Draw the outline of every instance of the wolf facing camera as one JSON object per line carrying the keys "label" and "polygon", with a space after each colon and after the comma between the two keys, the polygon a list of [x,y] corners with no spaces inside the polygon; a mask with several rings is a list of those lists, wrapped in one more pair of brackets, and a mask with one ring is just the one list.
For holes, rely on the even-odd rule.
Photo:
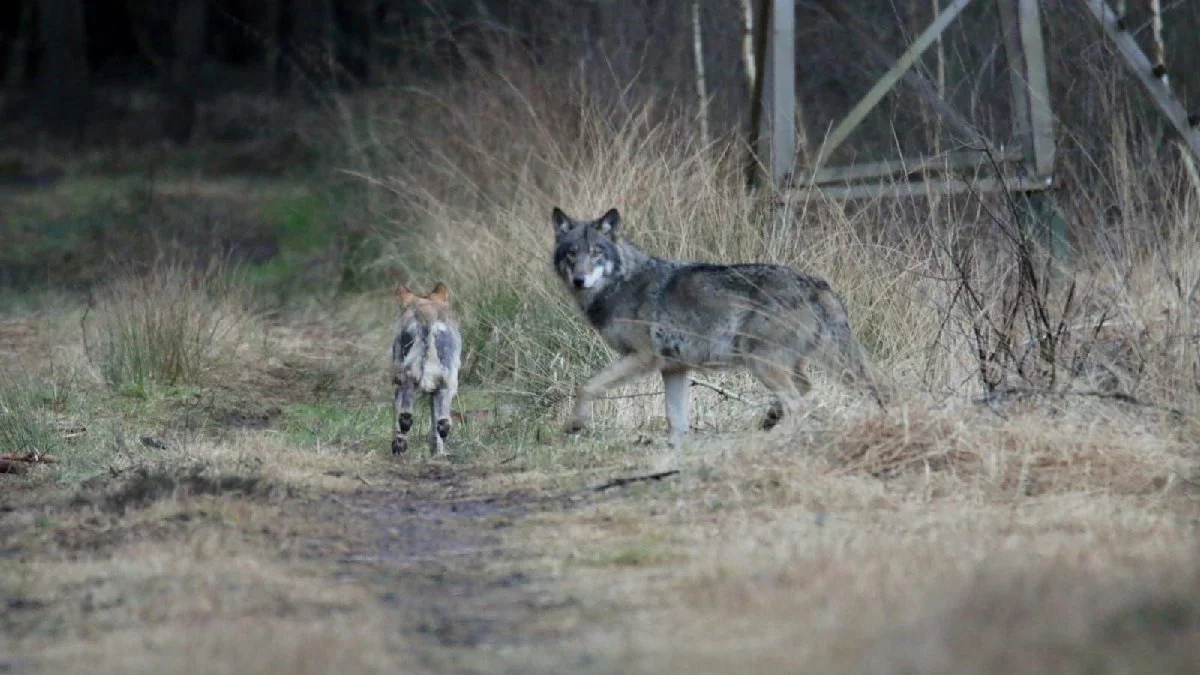
{"label": "wolf facing camera", "polygon": [[802,410],[802,397],[812,388],[804,370],[811,359],[846,383],[866,388],[882,408],[886,401],[859,342],[854,338],[844,304],[825,280],[779,264],[717,264],[660,258],[646,253],[620,235],[621,215],[613,208],[596,220],[575,220],[556,207],[551,211],[555,237],[553,268],[591,325],[620,356],[577,388],[574,411],[564,431],[577,434],[590,423],[592,401],[610,389],[645,374],[660,373],[664,384],[669,448],[678,448],[689,428],[689,373],[738,368],[750,370],[775,398],[760,427],[770,430],[782,421],[796,419]]}

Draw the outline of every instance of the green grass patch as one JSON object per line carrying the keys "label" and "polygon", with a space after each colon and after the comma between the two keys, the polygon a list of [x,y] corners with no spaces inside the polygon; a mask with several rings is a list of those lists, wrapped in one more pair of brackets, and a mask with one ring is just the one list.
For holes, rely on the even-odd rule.
{"label": "green grass patch", "polygon": [[57,454],[62,446],[61,434],[53,423],[52,407],[58,404],[65,404],[64,396],[54,384],[34,378],[17,375],[0,377],[0,450],[13,453]]}
{"label": "green grass patch", "polygon": [[660,564],[671,561],[673,557],[667,544],[662,537],[643,537],[616,546],[612,548],[596,552],[582,559],[583,564],[592,566],[605,567],[642,567]]}
{"label": "green grass patch", "polygon": [[331,198],[313,195],[306,195],[270,202],[264,205],[262,211],[263,218],[272,224],[281,247],[294,252],[309,252],[329,246],[334,240],[338,216]]}
{"label": "green grass patch", "polygon": [[278,425],[281,431],[294,443],[301,446],[314,446],[345,449],[374,448],[387,448],[391,438],[392,429],[391,404],[361,405],[350,407],[340,406],[334,403],[297,403],[284,406]]}

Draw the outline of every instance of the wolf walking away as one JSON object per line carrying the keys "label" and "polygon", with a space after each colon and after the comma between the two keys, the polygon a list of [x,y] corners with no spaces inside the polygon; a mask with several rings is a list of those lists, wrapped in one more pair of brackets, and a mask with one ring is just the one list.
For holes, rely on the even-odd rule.
{"label": "wolf walking away", "polygon": [[431,293],[425,296],[414,293],[402,284],[397,284],[396,293],[401,305],[401,312],[395,327],[395,335],[391,349],[395,413],[392,452],[396,454],[407,451],[407,435],[413,425],[414,399],[418,391],[430,394],[431,417],[430,438],[431,453],[436,456],[445,455],[445,443],[451,429],[451,403],[457,393],[462,341],[457,319],[449,303],[449,288],[440,281]]}
{"label": "wolf walking away", "polygon": [[589,424],[592,401],[610,388],[652,371],[660,373],[664,381],[669,447],[678,447],[689,427],[689,372],[739,368],[749,369],[776,398],[761,425],[766,430],[801,413],[803,396],[812,388],[804,370],[810,359],[847,383],[865,387],[882,407],[886,403],[859,342],[854,338],[844,305],[825,280],[780,265],[762,264],[725,265],[665,259],[649,255],[619,235],[620,215],[614,208],[595,221],[575,220],[556,207],[551,214],[555,231],[554,268],[592,326],[620,357],[577,388],[574,413],[564,430],[575,434]]}

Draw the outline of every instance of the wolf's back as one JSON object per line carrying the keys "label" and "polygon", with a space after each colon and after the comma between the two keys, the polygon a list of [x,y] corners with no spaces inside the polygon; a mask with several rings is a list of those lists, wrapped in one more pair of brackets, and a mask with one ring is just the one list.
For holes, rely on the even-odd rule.
{"label": "wolf's back", "polygon": [[447,323],[437,321],[429,325],[414,325],[402,333],[402,341],[407,348],[403,354],[401,367],[408,379],[415,382],[422,391],[432,392],[446,385],[456,385],[460,359],[461,339],[457,330]]}

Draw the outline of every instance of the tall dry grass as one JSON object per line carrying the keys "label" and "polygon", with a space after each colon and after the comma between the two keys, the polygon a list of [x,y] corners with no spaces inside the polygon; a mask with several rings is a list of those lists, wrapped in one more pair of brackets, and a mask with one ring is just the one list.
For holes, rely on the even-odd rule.
{"label": "tall dry grass", "polygon": [[[1073,252],[1064,271],[1047,267],[1044,249],[1020,224],[1021,204],[1001,195],[840,203],[816,197],[797,198],[776,209],[764,195],[747,192],[741,182],[742,149],[734,133],[703,147],[694,122],[653,101],[607,103],[565,76],[516,69],[475,73],[455,83],[426,88],[403,88],[375,96],[369,121],[354,139],[373,189],[373,206],[388,225],[382,267],[426,285],[435,278],[448,280],[468,325],[468,378],[525,393],[550,403],[563,399],[574,382],[609,356],[577,315],[550,270],[551,206],[592,218],[613,205],[623,211],[625,235],[657,255],[727,262],[765,261],[783,263],[826,277],[847,301],[853,323],[872,354],[906,389],[955,397],[976,396],[990,389],[1074,391],[1131,397],[1179,411],[1197,409],[1197,297],[1200,251],[1196,196],[1169,161],[1148,172],[1141,167],[1150,140],[1115,132],[1109,156],[1086,158],[1092,167],[1103,166],[1112,188],[1089,193],[1085,186],[1071,185],[1056,198],[1072,234]],[[1120,193],[1119,205],[1092,203],[1086,195]],[[1121,223],[1094,223],[1095,213],[1122,213]],[[1114,130],[1142,124],[1114,111]],[[1034,266],[1032,281],[1020,273],[1026,262]]]}
{"label": "tall dry grass", "polygon": [[92,320],[85,323],[89,354],[106,383],[116,389],[154,384],[200,384],[225,362],[243,341],[252,319],[238,296],[238,288],[217,268],[199,269],[174,263],[160,263],[143,272],[131,271],[101,287],[96,293]]}

